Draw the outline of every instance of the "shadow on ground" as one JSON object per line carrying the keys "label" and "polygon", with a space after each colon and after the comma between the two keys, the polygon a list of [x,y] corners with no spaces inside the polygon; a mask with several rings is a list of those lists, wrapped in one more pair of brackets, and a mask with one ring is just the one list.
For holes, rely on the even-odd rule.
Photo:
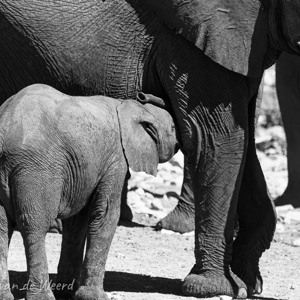
{"label": "shadow on ground", "polygon": [[150,227],[148,226],[134,222],[130,221],[121,221],[121,219],[118,223],[118,226],[122,226],[130,228],[141,228]]}
{"label": "shadow on ground", "polygon": [[145,275],[136,274],[121,272],[106,272],[104,285],[106,291],[110,292],[115,291],[133,292],[146,293],[156,293],[165,294],[182,295],[181,289],[182,281],[179,279],[172,279],[160,277],[153,277]]}
{"label": "shadow on ground", "polygon": [[[108,271],[105,276],[104,287],[105,291],[110,292],[121,292],[144,293],[153,293],[173,295],[179,296],[183,296],[181,290],[182,281],[179,279],[172,279],[160,277],[153,277],[145,275],[136,274],[121,272],[112,272]],[[27,273],[25,272],[9,271],[10,282],[13,294],[16,299],[20,299],[25,297],[26,288],[28,283],[27,280]],[[279,298],[272,298],[257,296],[255,296],[250,299],[263,300],[286,300]],[[56,274],[50,274],[50,284],[55,282],[56,278]]]}
{"label": "shadow on ground", "polygon": [[[107,271],[105,276],[104,287],[105,291],[110,292],[116,291],[116,292],[151,293],[155,293],[176,295],[180,296],[182,293],[180,288],[182,283],[180,279],[171,279],[160,277],[153,277],[145,275],[127,273],[123,272],[111,272]],[[25,297],[26,288],[28,287],[27,274],[26,272],[9,271],[10,282],[13,295],[14,295],[15,299],[20,299]],[[50,285],[55,282],[56,278],[56,274],[50,274]]]}

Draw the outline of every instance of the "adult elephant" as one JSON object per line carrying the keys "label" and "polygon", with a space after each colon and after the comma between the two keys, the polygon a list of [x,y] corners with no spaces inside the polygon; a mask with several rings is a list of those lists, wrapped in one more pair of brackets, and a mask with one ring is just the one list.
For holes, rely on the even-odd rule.
{"label": "adult elephant", "polygon": [[288,185],[284,193],[274,201],[276,206],[291,204],[295,207],[300,207],[300,162],[299,158],[300,148],[300,120],[299,116],[300,110],[300,57],[292,54],[284,53],[281,56],[276,65],[276,84],[278,99],[282,116],[282,119],[286,133],[287,144],[288,148],[287,154],[288,170]]}
{"label": "adult elephant", "polygon": [[[30,0],[10,1],[0,0],[1,77],[0,81],[2,101],[26,85],[37,82],[43,82],[69,94],[103,94],[118,98],[133,98],[139,89],[166,99],[177,124],[181,140],[181,147],[187,158],[195,199],[195,265],[183,283],[184,294],[206,297],[223,294],[233,295],[241,298],[262,290],[262,281],[259,271],[258,262],[262,252],[270,246],[275,226],[276,219],[272,203],[267,195],[266,184],[255,152],[254,131],[255,100],[263,71],[275,62],[282,50],[299,53],[298,41],[300,34],[300,7],[297,1],[238,0],[186,1],[133,0],[47,1]],[[233,232],[237,213],[240,226],[239,234],[233,244]],[[64,258],[72,257],[65,252]]]}

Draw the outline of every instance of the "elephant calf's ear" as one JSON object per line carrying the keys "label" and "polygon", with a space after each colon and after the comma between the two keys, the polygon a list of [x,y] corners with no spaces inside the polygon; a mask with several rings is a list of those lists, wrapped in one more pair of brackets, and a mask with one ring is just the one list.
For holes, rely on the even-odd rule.
{"label": "elephant calf's ear", "polygon": [[156,175],[157,171],[157,166],[159,161],[157,144],[158,140],[156,129],[151,119],[151,115],[143,108],[141,104],[136,101],[127,100],[117,107],[118,116],[120,125],[121,137],[122,144],[129,167],[135,172],[143,171],[151,175]]}

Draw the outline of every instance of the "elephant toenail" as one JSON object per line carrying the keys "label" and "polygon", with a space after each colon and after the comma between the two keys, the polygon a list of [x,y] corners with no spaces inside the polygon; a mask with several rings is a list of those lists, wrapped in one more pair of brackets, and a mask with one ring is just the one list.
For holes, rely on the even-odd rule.
{"label": "elephant toenail", "polygon": [[247,298],[247,290],[244,288],[240,288],[238,292],[237,298],[242,298],[243,299]]}

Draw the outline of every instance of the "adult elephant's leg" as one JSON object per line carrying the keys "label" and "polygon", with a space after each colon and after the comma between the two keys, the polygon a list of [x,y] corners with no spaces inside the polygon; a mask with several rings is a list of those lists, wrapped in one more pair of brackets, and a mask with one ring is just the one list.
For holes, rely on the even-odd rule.
{"label": "adult elephant's leg", "polygon": [[239,220],[239,231],[236,239],[233,245],[233,256],[231,265],[233,272],[239,276],[247,285],[249,294],[262,292],[262,279],[259,270],[259,260],[263,252],[270,247],[271,240],[272,240],[276,224],[276,215],[273,202],[269,198],[265,179],[259,162],[256,154],[255,141],[255,127],[254,123],[255,117],[255,99],[250,103],[249,116],[249,141],[245,167],[242,180],[237,209]]}
{"label": "adult elephant's leg", "polygon": [[88,223],[88,207],[86,207],[76,215],[70,218],[62,220],[62,226],[63,230],[62,235],[61,254],[58,266],[58,272],[56,282],[60,286],[58,287],[65,287],[56,290],[55,295],[60,298],[70,297],[74,295],[78,287],[79,283],[80,271],[82,266],[83,260],[84,247],[87,233]]}
{"label": "adult elephant's leg", "polygon": [[[195,216],[195,251],[196,263],[189,275],[184,279],[183,290],[185,294],[200,297],[211,297],[224,294],[244,298],[247,296],[247,292],[246,285],[236,276],[231,272],[230,267],[234,228],[236,216],[236,206],[241,173],[243,168],[243,159],[246,148],[245,141],[246,131],[240,127],[235,128],[227,128],[226,134],[210,132],[206,138],[203,131],[201,144],[203,144],[201,156],[195,171],[194,176],[195,207],[196,211]],[[223,114],[223,121],[226,122],[226,118]],[[226,116],[230,119],[230,113]]]}
{"label": "adult elephant's leg", "polygon": [[247,298],[247,285],[231,271],[230,266],[232,255],[234,228],[236,221],[237,200],[245,161],[248,142],[248,102],[257,90],[259,85],[259,79],[255,81],[225,69],[212,61],[191,45],[178,38],[170,39],[166,38],[160,50],[162,55],[157,56],[157,67],[171,104],[172,110],[178,129],[182,149],[188,156],[190,172],[192,178],[195,203],[195,255],[196,263],[190,273],[185,279],[183,285],[183,292],[189,295],[205,298],[224,294]]}
{"label": "adult elephant's leg", "polygon": [[11,300],[15,299],[14,298],[10,290],[9,277],[7,263],[7,259],[9,243],[13,230],[12,223],[8,216],[7,215],[5,208],[1,205],[0,206],[0,260],[1,264],[0,265],[1,269],[0,276],[0,284],[1,288],[0,295],[0,299]]}
{"label": "adult elephant's leg", "polygon": [[291,204],[295,207],[300,207],[300,120],[299,116],[300,112],[300,58],[294,55],[283,53],[276,65],[276,85],[279,103],[283,122],[286,134],[287,144],[288,181],[288,185],[283,195],[275,200],[275,205],[277,206]]}
{"label": "adult elephant's leg", "polygon": [[167,216],[157,223],[156,228],[158,230],[164,229],[171,230],[177,232],[183,233],[193,231],[195,228],[195,209],[193,189],[192,185],[192,181],[186,157],[185,156],[184,163],[184,174],[182,187],[180,196],[179,201],[177,205]]}

